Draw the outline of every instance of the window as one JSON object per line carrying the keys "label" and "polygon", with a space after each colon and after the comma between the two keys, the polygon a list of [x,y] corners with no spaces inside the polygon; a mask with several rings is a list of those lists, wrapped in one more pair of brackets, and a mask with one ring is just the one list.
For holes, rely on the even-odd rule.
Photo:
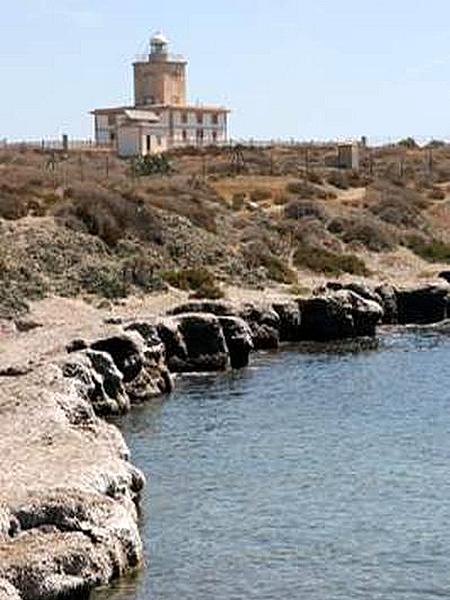
{"label": "window", "polygon": [[204,136],[204,132],[203,129],[198,129],[196,133],[197,143],[199,144],[203,143]]}
{"label": "window", "polygon": [[184,125],[185,124],[188,122],[188,114],[186,112],[182,112],[181,115],[181,121]]}
{"label": "window", "polygon": [[187,132],[188,131],[184,130],[182,132],[182,138],[183,142],[186,142],[187,140]]}
{"label": "window", "polygon": [[197,123],[199,124],[203,124],[203,113],[199,112],[197,114]]}
{"label": "window", "polygon": [[157,136],[157,145],[160,146],[162,145],[162,138],[159,136]]}
{"label": "window", "polygon": [[108,117],[108,125],[111,126],[115,125],[116,123],[116,115],[114,114],[109,114]]}
{"label": "window", "polygon": [[115,134],[114,132],[110,132],[110,141],[112,144],[115,140]]}
{"label": "window", "polygon": [[150,153],[151,149],[151,137],[150,135],[146,135],[146,152],[149,153]]}
{"label": "window", "polygon": [[219,115],[217,113],[213,113],[215,114],[212,114],[211,119],[213,125],[218,125],[219,123]]}
{"label": "window", "polygon": [[212,133],[212,139],[215,144],[217,141],[217,133],[218,132],[214,131]]}

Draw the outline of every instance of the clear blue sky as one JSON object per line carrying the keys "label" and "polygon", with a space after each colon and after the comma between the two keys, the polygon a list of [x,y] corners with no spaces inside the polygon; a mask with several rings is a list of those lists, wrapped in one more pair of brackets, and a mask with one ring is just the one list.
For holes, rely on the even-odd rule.
{"label": "clear blue sky", "polygon": [[378,137],[414,136],[450,137],[450,4],[448,0],[125,0],[4,0],[0,25],[0,138],[36,138],[57,136],[64,131],[77,138],[91,135],[90,109],[131,102],[132,96],[132,60],[144,47],[152,31],[162,29],[172,42],[172,51],[184,53],[189,59],[189,96],[194,101],[225,103],[232,108],[231,133],[235,137],[276,138],[330,138],[366,135]]}

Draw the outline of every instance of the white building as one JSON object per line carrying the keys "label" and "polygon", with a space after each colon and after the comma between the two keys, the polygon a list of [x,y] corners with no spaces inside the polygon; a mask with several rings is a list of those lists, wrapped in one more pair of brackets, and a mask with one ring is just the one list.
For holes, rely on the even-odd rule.
{"label": "white building", "polygon": [[152,153],[158,153],[174,147],[212,145],[225,142],[227,138],[227,121],[229,109],[217,106],[190,105],[186,103],[186,69],[187,63],[183,57],[170,55],[168,51],[168,42],[162,34],[157,34],[151,38],[150,54],[145,59],[134,62],[134,92],[135,106],[99,109],[93,111],[95,125],[95,142],[102,145],[109,144],[116,147],[120,156],[146,155]]}

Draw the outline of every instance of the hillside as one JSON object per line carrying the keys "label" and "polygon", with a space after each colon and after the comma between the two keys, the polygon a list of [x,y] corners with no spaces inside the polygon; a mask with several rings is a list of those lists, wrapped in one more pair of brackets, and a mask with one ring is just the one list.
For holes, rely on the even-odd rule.
{"label": "hillside", "polygon": [[64,154],[24,149],[0,150],[0,318],[15,316],[26,310],[29,301],[53,295],[84,298],[98,302],[175,287],[191,292],[198,297],[220,297],[228,285],[258,289],[277,286],[295,294],[306,293],[325,278],[339,277],[402,282],[433,279],[450,259],[450,146],[434,144],[433,152],[408,144],[365,151],[359,174],[332,167],[336,149],[330,145],[245,148],[239,154],[228,149],[186,150],[173,152],[169,157],[174,172],[168,175],[139,176],[129,163],[98,151]]}

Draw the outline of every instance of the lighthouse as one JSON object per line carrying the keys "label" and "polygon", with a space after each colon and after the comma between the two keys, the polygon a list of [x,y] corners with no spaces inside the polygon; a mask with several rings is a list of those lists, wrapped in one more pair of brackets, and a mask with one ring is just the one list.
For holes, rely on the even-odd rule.
{"label": "lighthouse", "polygon": [[92,112],[94,116],[95,138],[98,145],[114,147],[122,157],[160,153],[175,147],[202,146],[217,145],[227,141],[227,123],[229,110],[223,106],[200,104],[190,104],[187,99],[187,60],[182,56],[172,54],[169,49],[169,41],[163,33],[157,32],[150,39],[146,54],[133,63],[134,81],[134,105],[130,106],[97,109]]}

